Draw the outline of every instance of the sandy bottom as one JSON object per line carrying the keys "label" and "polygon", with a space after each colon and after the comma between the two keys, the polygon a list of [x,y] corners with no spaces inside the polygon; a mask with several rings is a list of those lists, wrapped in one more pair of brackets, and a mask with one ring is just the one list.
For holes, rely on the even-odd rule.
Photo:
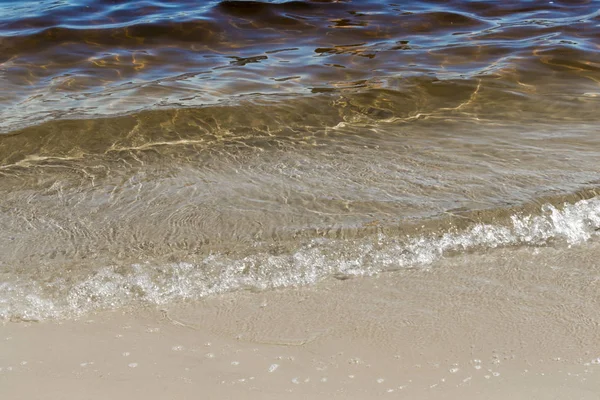
{"label": "sandy bottom", "polygon": [[170,305],[166,308],[107,312],[72,321],[32,323],[7,323],[0,327],[0,399],[130,399],[133,395],[148,399],[192,398],[211,399],[332,399],[410,398],[414,399],[599,399],[600,387],[600,243],[588,243],[582,246],[502,249],[447,257],[428,270],[410,270],[342,281],[332,279],[313,287],[258,293],[242,292],[210,298],[199,303]]}

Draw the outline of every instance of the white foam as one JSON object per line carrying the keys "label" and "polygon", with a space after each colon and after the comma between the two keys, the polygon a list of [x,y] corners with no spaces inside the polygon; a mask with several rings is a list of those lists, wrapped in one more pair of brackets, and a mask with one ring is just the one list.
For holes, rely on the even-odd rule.
{"label": "white foam", "polygon": [[[34,320],[79,316],[92,310],[121,308],[138,303],[158,305],[182,299],[195,299],[226,292],[251,288],[260,290],[312,284],[334,275],[357,276],[374,274],[383,271],[409,267],[430,265],[447,252],[494,248],[502,246],[527,245],[541,246],[551,241],[562,241],[569,245],[582,243],[597,235],[600,227],[600,197],[565,205],[562,210],[550,205],[542,206],[540,215],[514,215],[506,225],[477,224],[466,230],[404,238],[382,236],[351,240],[314,239],[288,254],[257,253],[238,259],[222,254],[213,254],[197,263],[174,263],[166,265],[157,265],[147,262],[124,267],[109,266],[101,269],[70,286],[60,286],[60,282],[47,283],[22,279],[0,282],[0,318]],[[48,291],[48,285],[53,287],[55,291]]]}

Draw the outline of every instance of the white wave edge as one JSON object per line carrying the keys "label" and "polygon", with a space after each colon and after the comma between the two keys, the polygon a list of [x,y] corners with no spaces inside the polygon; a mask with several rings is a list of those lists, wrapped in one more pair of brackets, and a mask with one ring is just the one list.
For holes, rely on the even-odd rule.
{"label": "white wave edge", "polygon": [[600,196],[566,205],[561,209],[548,205],[541,206],[541,215],[512,215],[510,225],[477,224],[464,231],[447,232],[441,235],[430,235],[402,238],[389,237],[381,234],[377,237],[350,241],[325,239],[315,239],[291,254],[277,255],[259,253],[240,259],[232,259],[220,254],[208,256],[198,264],[183,262],[157,266],[148,262],[132,265],[124,271],[123,267],[109,266],[101,269],[75,285],[48,294],[47,282],[0,282],[0,320],[37,320],[78,317],[91,311],[126,307],[137,303],[159,305],[179,300],[192,299],[238,290],[251,289],[263,290],[313,284],[325,278],[337,275],[354,276],[371,275],[384,271],[430,265],[448,252],[519,245],[544,245],[553,240],[563,241],[569,246],[582,243],[600,234]]}

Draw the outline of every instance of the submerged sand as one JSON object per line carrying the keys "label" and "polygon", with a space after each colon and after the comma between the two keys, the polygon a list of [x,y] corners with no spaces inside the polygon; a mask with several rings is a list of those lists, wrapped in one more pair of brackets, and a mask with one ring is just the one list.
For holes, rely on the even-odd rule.
{"label": "submerged sand", "polygon": [[381,274],[375,277],[325,281],[315,286],[264,292],[239,292],[211,297],[200,302],[171,304],[160,309],[140,309],[87,315],[84,319],[35,323],[9,322],[0,327],[0,397],[7,399],[121,399],[136,397],[149,399],[180,398],[226,399],[231,398],[282,399],[368,399],[372,398],[431,399],[597,399],[600,392],[600,291],[600,243],[596,240],[580,246],[563,246],[507,248],[449,256],[428,269],[417,269]]}

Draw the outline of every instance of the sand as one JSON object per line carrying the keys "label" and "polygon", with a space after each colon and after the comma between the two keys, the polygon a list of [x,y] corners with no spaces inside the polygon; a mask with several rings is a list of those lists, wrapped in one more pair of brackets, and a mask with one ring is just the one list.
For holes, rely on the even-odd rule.
{"label": "sand", "polygon": [[597,399],[600,393],[600,262],[600,243],[592,242],[570,247],[560,245],[541,248],[510,248],[449,256],[428,269],[416,269],[345,280],[329,279],[315,286],[264,292],[239,292],[208,298],[200,302],[169,304],[163,307],[93,313],[78,320],[31,322],[7,322],[0,327],[0,398],[7,399],[157,399],[369,399],[373,398],[432,399]]}

